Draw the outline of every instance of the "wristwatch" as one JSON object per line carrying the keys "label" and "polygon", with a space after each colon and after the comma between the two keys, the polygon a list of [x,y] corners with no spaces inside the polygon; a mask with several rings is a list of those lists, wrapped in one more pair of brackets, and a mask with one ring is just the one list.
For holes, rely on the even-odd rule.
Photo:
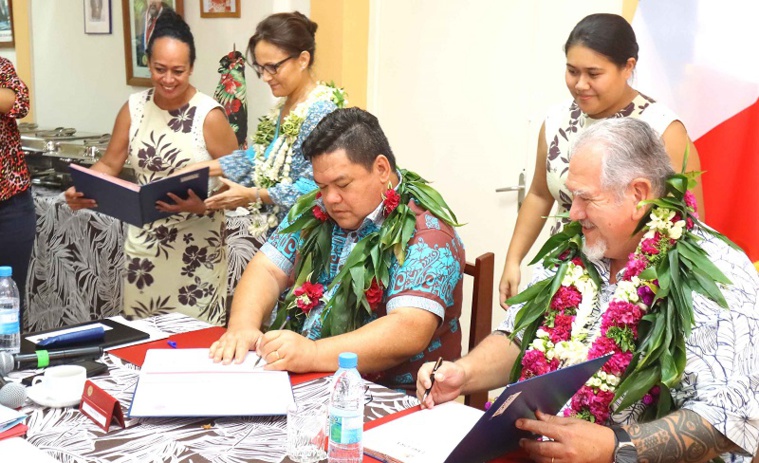
{"label": "wristwatch", "polygon": [[620,426],[612,426],[611,428],[614,433],[615,441],[615,449],[613,455],[613,463],[638,463],[638,455],[637,450],[628,432]]}

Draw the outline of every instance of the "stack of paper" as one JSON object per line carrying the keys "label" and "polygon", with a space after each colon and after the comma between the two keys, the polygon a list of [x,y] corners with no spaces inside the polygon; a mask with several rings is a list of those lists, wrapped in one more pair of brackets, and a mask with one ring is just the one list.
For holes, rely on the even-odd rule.
{"label": "stack of paper", "polygon": [[215,363],[208,357],[208,349],[151,349],[147,352],[129,412],[129,417],[173,417],[285,415],[289,406],[294,402],[291,385],[286,371],[263,371],[263,365],[253,368],[258,356],[251,352],[243,363],[226,365]]}

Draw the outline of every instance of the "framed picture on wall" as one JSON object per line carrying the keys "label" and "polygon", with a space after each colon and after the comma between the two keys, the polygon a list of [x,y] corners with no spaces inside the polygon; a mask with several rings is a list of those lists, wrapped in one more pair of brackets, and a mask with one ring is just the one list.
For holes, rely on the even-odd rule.
{"label": "framed picture on wall", "polygon": [[240,12],[241,6],[240,0],[199,0],[200,4],[201,18],[220,18],[225,17],[240,18],[241,16]]}
{"label": "framed picture on wall", "polygon": [[111,0],[83,0],[84,4],[84,29],[86,34],[111,34]]}
{"label": "framed picture on wall", "polygon": [[151,85],[146,53],[146,48],[157,19],[166,7],[171,7],[181,15],[183,15],[183,0],[122,0],[126,75],[127,85],[149,87]]}
{"label": "framed picture on wall", "polygon": [[13,48],[15,45],[13,27],[12,7],[11,0],[0,0],[0,48]]}

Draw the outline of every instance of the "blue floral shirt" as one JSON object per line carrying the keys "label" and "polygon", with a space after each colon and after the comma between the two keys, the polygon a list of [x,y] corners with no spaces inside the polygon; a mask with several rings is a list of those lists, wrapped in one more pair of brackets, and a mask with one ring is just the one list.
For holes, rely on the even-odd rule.
{"label": "blue floral shirt", "polygon": [[[417,222],[415,233],[409,242],[405,262],[401,265],[393,258],[390,273],[390,285],[385,289],[382,305],[367,322],[403,307],[410,307],[428,311],[439,317],[440,324],[427,348],[404,363],[371,379],[392,387],[409,391],[415,388],[416,372],[423,362],[436,360],[438,356],[453,360],[460,356],[461,334],[458,320],[461,310],[462,279],[465,262],[464,246],[455,230],[447,224],[411,201],[409,205],[416,214]],[[333,229],[330,265],[324,275],[319,276],[319,282],[328,286],[343,266],[358,241],[381,227],[384,220],[381,202],[357,230],[345,230],[334,224]],[[292,275],[298,250],[302,243],[299,232],[285,234],[280,231],[289,225],[285,219],[260,250],[287,275]],[[321,317],[324,304],[320,305],[309,312],[301,334],[311,339],[321,339]],[[333,292],[324,295],[329,299]]]}
{"label": "blue floral shirt", "polygon": [[[720,288],[730,309],[724,309],[699,293],[693,293],[694,326],[690,336],[686,341],[686,364],[681,384],[671,390],[674,403],[678,408],[693,410],[710,423],[721,433],[749,454],[754,455],[759,447],[759,388],[759,275],[745,253],[734,250],[717,238],[699,232],[702,237],[701,245],[713,262],[734,284]],[[600,307],[608,305],[617,284],[611,284],[609,260],[595,263],[603,284],[599,292],[599,302],[594,312],[596,324],[600,323]],[[635,422],[646,407],[641,401],[611,417],[615,423],[624,424]],[[514,326],[514,318],[523,304],[510,306],[506,318],[498,329],[511,334]],[[537,266],[532,284],[552,275],[554,271]],[[737,454],[727,454],[721,456],[725,462],[751,461],[751,457]],[[618,282],[624,270],[618,275]]]}
{"label": "blue floral shirt", "polygon": [[[266,190],[274,203],[281,207],[277,216],[280,223],[298,197],[315,189],[316,185],[313,180],[312,164],[303,157],[302,144],[320,121],[328,114],[338,108],[334,102],[327,100],[319,100],[308,109],[307,114],[293,145],[293,156],[291,167],[290,176],[293,180],[292,184],[279,184]],[[239,150],[218,159],[225,177],[246,187],[254,187],[255,153],[252,146],[245,151]],[[264,209],[268,212],[272,209],[273,205],[264,205]],[[276,137],[271,143],[269,149],[276,141]]]}

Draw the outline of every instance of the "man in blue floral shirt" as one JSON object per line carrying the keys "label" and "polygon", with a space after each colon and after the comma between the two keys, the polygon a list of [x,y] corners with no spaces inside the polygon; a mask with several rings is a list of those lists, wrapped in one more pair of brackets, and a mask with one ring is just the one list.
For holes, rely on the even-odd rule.
{"label": "man in blue floral shirt", "polygon": [[[268,362],[267,368],[299,372],[336,371],[338,354],[345,351],[357,352],[359,359],[359,370],[370,378],[390,387],[412,391],[415,386],[415,371],[426,361],[440,357],[452,360],[460,356],[461,336],[458,319],[461,311],[462,278],[465,259],[463,243],[446,219],[435,216],[412,199],[407,205],[414,228],[401,261],[391,252],[385,262],[390,266],[377,272],[387,272],[388,284],[384,289],[373,280],[374,270],[351,267],[351,278],[340,281],[344,284],[356,285],[356,278],[366,281],[365,299],[357,301],[355,310],[361,310],[362,305],[371,309],[357,316],[361,321],[356,329],[348,330],[336,318],[337,309],[328,305],[340,286],[329,286],[347,263],[358,258],[353,251],[378,257],[379,249],[366,244],[389,228],[401,195],[418,177],[398,171],[390,147],[375,117],[357,108],[334,111],[320,123],[303,145],[304,154],[313,162],[314,179],[319,188],[311,222],[330,227],[329,262],[322,262],[315,278],[304,284],[296,273],[306,242],[317,231],[287,230],[298,217],[291,217],[283,222],[247,267],[234,296],[228,331],[210,349],[216,361],[241,361],[252,348]],[[278,312],[294,308],[299,320],[296,331],[274,329],[263,334],[262,330],[274,320]],[[296,286],[292,307],[283,307],[276,302],[285,290],[289,293]],[[337,335],[322,337],[325,321]]]}

